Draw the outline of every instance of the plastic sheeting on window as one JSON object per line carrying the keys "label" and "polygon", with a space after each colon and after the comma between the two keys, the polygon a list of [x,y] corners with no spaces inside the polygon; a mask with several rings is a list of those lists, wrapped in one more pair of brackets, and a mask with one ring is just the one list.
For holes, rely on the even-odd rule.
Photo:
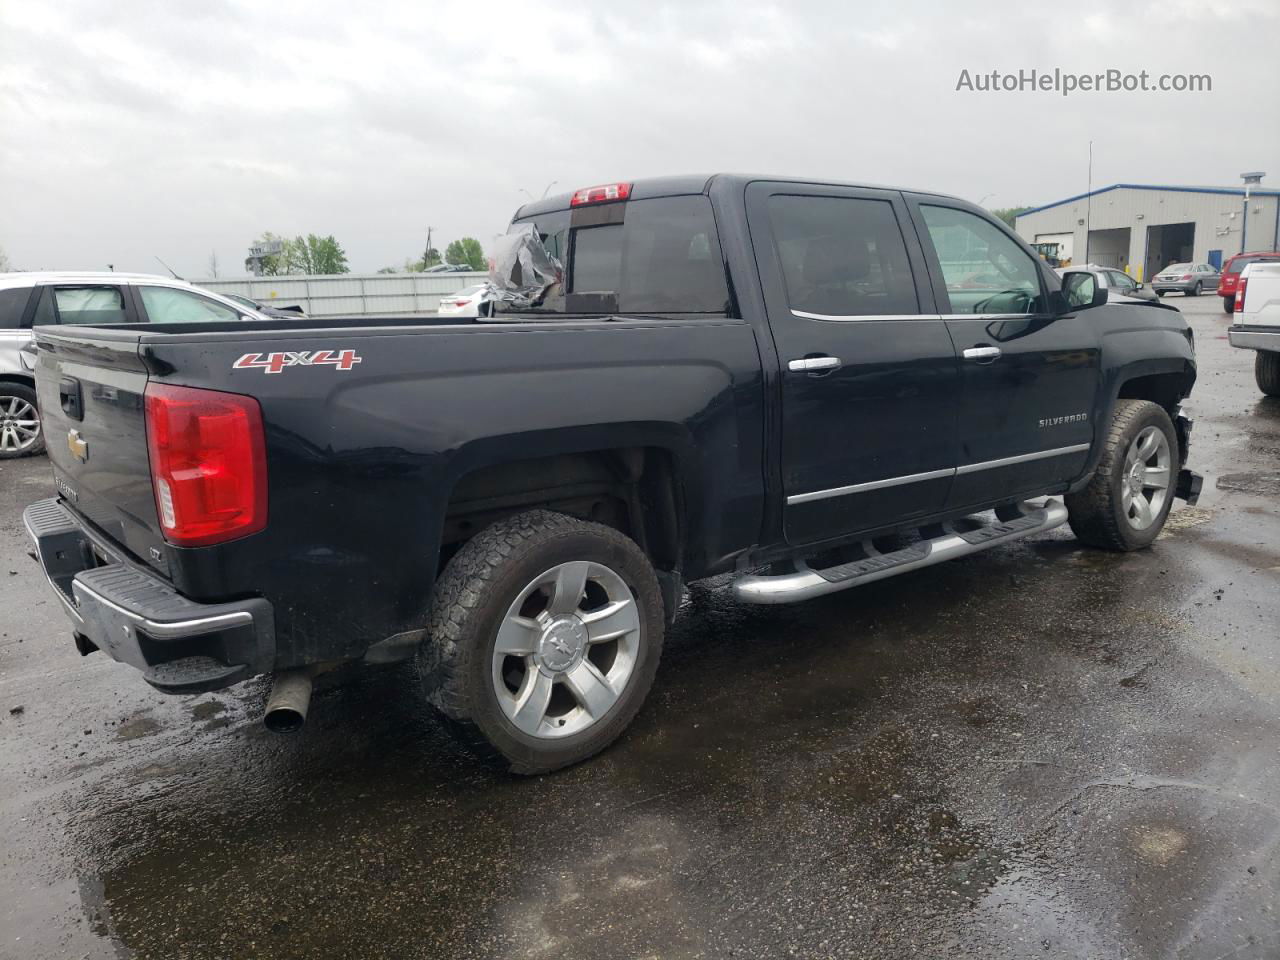
{"label": "plastic sheeting on window", "polygon": [[562,281],[565,267],[547,249],[541,240],[536,224],[526,223],[513,226],[510,232],[496,238],[491,249],[489,284],[493,299],[517,308],[531,307],[541,302],[551,288]]}

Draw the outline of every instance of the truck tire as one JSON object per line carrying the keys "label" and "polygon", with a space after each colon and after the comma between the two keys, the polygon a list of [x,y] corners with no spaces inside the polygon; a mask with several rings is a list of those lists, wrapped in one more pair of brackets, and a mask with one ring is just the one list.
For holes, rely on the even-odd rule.
{"label": "truck tire", "polygon": [[1260,390],[1269,397],[1280,397],[1280,353],[1260,350],[1256,352],[1255,365],[1255,379]]}
{"label": "truck tire", "polygon": [[436,584],[427,637],[418,657],[427,700],[449,721],[448,726],[470,752],[522,774],[542,774],[582,761],[612,743],[634,718],[652,685],[663,643],[664,611],[658,580],[646,556],[632,540],[612,528],[544,510],[532,510],[500,521],[479,532],[455,555]]}
{"label": "truck tire", "polygon": [[0,380],[0,459],[11,459],[39,454],[45,451],[45,443],[34,389],[24,384]]}
{"label": "truck tire", "polygon": [[1229,315],[1234,312],[1235,298],[1234,296],[1225,296],[1222,298],[1223,302],[1224,312]]}
{"label": "truck tire", "polygon": [[1179,462],[1177,437],[1167,411],[1151,401],[1124,398],[1116,402],[1111,423],[1103,441],[1103,453],[1088,485],[1077,493],[1066,495],[1070,526],[1079,541],[1094,547],[1118,551],[1132,551],[1148,547],[1159,535],[1172,504]]}

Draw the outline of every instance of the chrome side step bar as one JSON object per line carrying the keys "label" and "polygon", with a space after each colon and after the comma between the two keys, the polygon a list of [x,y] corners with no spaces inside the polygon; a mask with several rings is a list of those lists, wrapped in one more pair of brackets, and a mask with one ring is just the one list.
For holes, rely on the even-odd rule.
{"label": "chrome side step bar", "polygon": [[794,571],[778,575],[754,574],[740,579],[733,584],[734,597],[743,602],[761,604],[783,604],[805,600],[936,564],[1054,528],[1064,523],[1068,517],[1067,509],[1060,501],[1049,499],[1040,507],[1023,503],[1019,508],[1021,516],[960,532],[946,524],[943,534],[889,553],[879,553],[869,541],[862,545],[868,557],[827,568],[813,569],[803,560],[794,561]]}

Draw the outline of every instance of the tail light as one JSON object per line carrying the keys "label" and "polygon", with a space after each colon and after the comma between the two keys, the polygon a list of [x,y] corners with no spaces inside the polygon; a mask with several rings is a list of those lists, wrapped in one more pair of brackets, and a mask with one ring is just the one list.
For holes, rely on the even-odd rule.
{"label": "tail light", "polygon": [[256,399],[236,394],[149,382],[145,392],[145,420],[154,495],[166,541],[178,546],[208,546],[263,531],[267,522],[267,476],[264,434],[260,407]]}
{"label": "tail light", "polygon": [[1243,313],[1244,303],[1247,286],[1247,278],[1242,276],[1238,281],[1235,294],[1234,309],[1234,313]]}
{"label": "tail light", "polygon": [[577,190],[571,197],[570,206],[573,207],[591,204],[624,200],[628,199],[632,185],[628,181],[610,184],[600,185]]}
{"label": "tail light", "polygon": [[1185,281],[1189,281],[1193,278],[1191,274],[1186,274],[1181,277],[1181,280]]}
{"label": "tail light", "polygon": [[468,305],[470,301],[466,299],[460,299],[453,301],[453,305],[457,307],[463,307]]}

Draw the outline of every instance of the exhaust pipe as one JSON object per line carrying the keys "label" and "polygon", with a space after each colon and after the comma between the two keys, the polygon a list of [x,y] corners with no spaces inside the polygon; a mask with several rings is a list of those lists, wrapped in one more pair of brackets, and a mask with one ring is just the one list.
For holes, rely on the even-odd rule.
{"label": "exhaust pipe", "polygon": [[302,727],[306,719],[312,692],[313,683],[311,673],[307,668],[284,671],[275,675],[273,688],[267,702],[263,719],[264,725],[271,731],[280,733],[296,731]]}

